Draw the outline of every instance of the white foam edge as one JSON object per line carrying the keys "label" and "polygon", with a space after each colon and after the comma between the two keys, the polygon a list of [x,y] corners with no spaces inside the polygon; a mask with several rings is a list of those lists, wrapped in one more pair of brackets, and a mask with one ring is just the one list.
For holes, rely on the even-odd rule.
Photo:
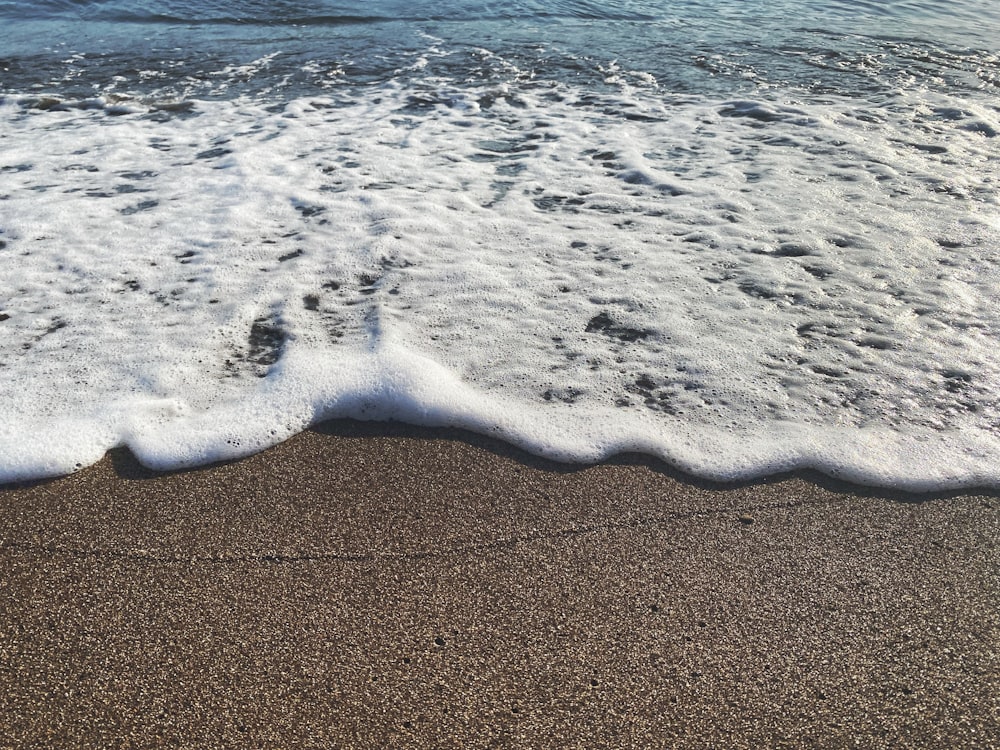
{"label": "white foam edge", "polygon": [[982,472],[983,458],[995,448],[995,438],[968,430],[958,434],[932,432],[903,434],[884,429],[813,427],[771,422],[768,431],[754,434],[677,423],[672,434],[663,434],[663,425],[614,410],[577,410],[575,404],[561,407],[557,418],[547,407],[532,408],[478,392],[435,361],[397,345],[383,343],[376,350],[326,356],[293,347],[252,393],[235,402],[196,413],[168,399],[133,398],[120,403],[110,412],[83,419],[60,419],[45,425],[9,423],[0,431],[0,484],[72,473],[101,459],[112,447],[127,446],[144,466],[161,471],[180,470],[249,456],[279,443],[315,423],[334,418],[398,421],[420,426],[461,428],[506,441],[531,453],[562,462],[594,463],[622,453],[641,453],[661,458],[681,471],[713,481],[736,482],[809,468],[851,483],[916,492],[933,492],[1000,485],[1000,471]]}

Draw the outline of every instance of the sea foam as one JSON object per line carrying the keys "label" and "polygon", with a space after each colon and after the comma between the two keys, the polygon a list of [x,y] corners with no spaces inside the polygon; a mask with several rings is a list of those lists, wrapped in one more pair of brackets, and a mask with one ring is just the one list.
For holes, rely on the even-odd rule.
{"label": "sea foam", "polygon": [[384,84],[275,105],[247,100],[185,102],[57,101],[9,98],[0,107],[0,273],[7,291],[0,303],[0,367],[5,383],[0,432],[0,481],[70,472],[125,444],[146,464],[164,470],[258,452],[322,419],[341,416],[468,427],[558,459],[595,461],[622,451],[645,451],[702,476],[728,481],[809,466],[854,481],[924,490],[1000,483],[997,267],[996,110],[930,92],[904,93],[874,104],[857,99],[727,101],[663,94],[650,79],[619,72],[621,92],[602,94],[556,83],[483,86],[428,79],[419,85]]}

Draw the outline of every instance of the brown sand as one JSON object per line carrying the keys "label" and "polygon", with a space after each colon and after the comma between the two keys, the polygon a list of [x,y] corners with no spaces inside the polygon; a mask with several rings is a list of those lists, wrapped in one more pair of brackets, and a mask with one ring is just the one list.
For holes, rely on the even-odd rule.
{"label": "brown sand", "polygon": [[124,451],[75,476],[0,492],[0,747],[584,747],[1000,747],[1000,502],[994,493],[914,499],[848,491],[822,479],[787,478],[727,489],[693,482],[648,459],[631,457],[593,468],[552,464],[464,433],[343,422],[311,430],[264,454],[229,465],[162,476],[143,470]]}

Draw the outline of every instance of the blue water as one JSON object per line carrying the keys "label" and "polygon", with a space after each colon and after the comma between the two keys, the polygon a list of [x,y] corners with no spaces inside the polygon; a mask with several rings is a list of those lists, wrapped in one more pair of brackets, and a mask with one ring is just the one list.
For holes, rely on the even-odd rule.
{"label": "blue water", "polygon": [[[844,0],[697,0],[612,2],[553,0],[509,2],[429,1],[395,2],[116,2],[53,0],[25,3],[6,0],[0,3],[0,90],[10,92],[41,90],[56,96],[78,96],[109,89],[159,95],[183,92],[226,65],[238,65],[277,53],[266,72],[218,89],[203,86],[198,93],[230,97],[267,92],[276,96],[295,96],[316,86],[318,78],[302,70],[303,62],[336,63],[344,68],[343,84],[366,84],[400,77],[414,52],[426,48],[428,36],[438,40],[450,54],[430,60],[430,68],[419,73],[469,81],[505,76],[467,53],[482,47],[540,78],[602,83],[592,62],[616,60],[622,67],[650,72],[668,91],[726,95],[779,86],[816,94],[892,92],[902,83],[952,91],[994,89],[998,86],[997,53],[1000,48],[1000,5],[990,0],[871,2]],[[166,78],[143,76],[142,71],[164,71]]]}

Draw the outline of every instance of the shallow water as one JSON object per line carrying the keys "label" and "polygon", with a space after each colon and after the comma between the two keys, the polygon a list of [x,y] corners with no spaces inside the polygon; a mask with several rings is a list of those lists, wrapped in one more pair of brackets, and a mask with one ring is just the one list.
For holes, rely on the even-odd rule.
{"label": "shallow water", "polygon": [[348,416],[467,426],[561,459],[594,460],[625,449],[651,452],[699,475],[730,480],[808,466],[856,481],[918,489],[1000,484],[997,331],[1000,24],[993,4],[977,3],[536,2],[511,3],[172,3],[169,18],[144,2],[0,3],[4,56],[0,61],[0,366],[6,385],[0,436],[0,480],[69,472],[123,443],[156,468],[190,465],[257,451],[325,417]]}

